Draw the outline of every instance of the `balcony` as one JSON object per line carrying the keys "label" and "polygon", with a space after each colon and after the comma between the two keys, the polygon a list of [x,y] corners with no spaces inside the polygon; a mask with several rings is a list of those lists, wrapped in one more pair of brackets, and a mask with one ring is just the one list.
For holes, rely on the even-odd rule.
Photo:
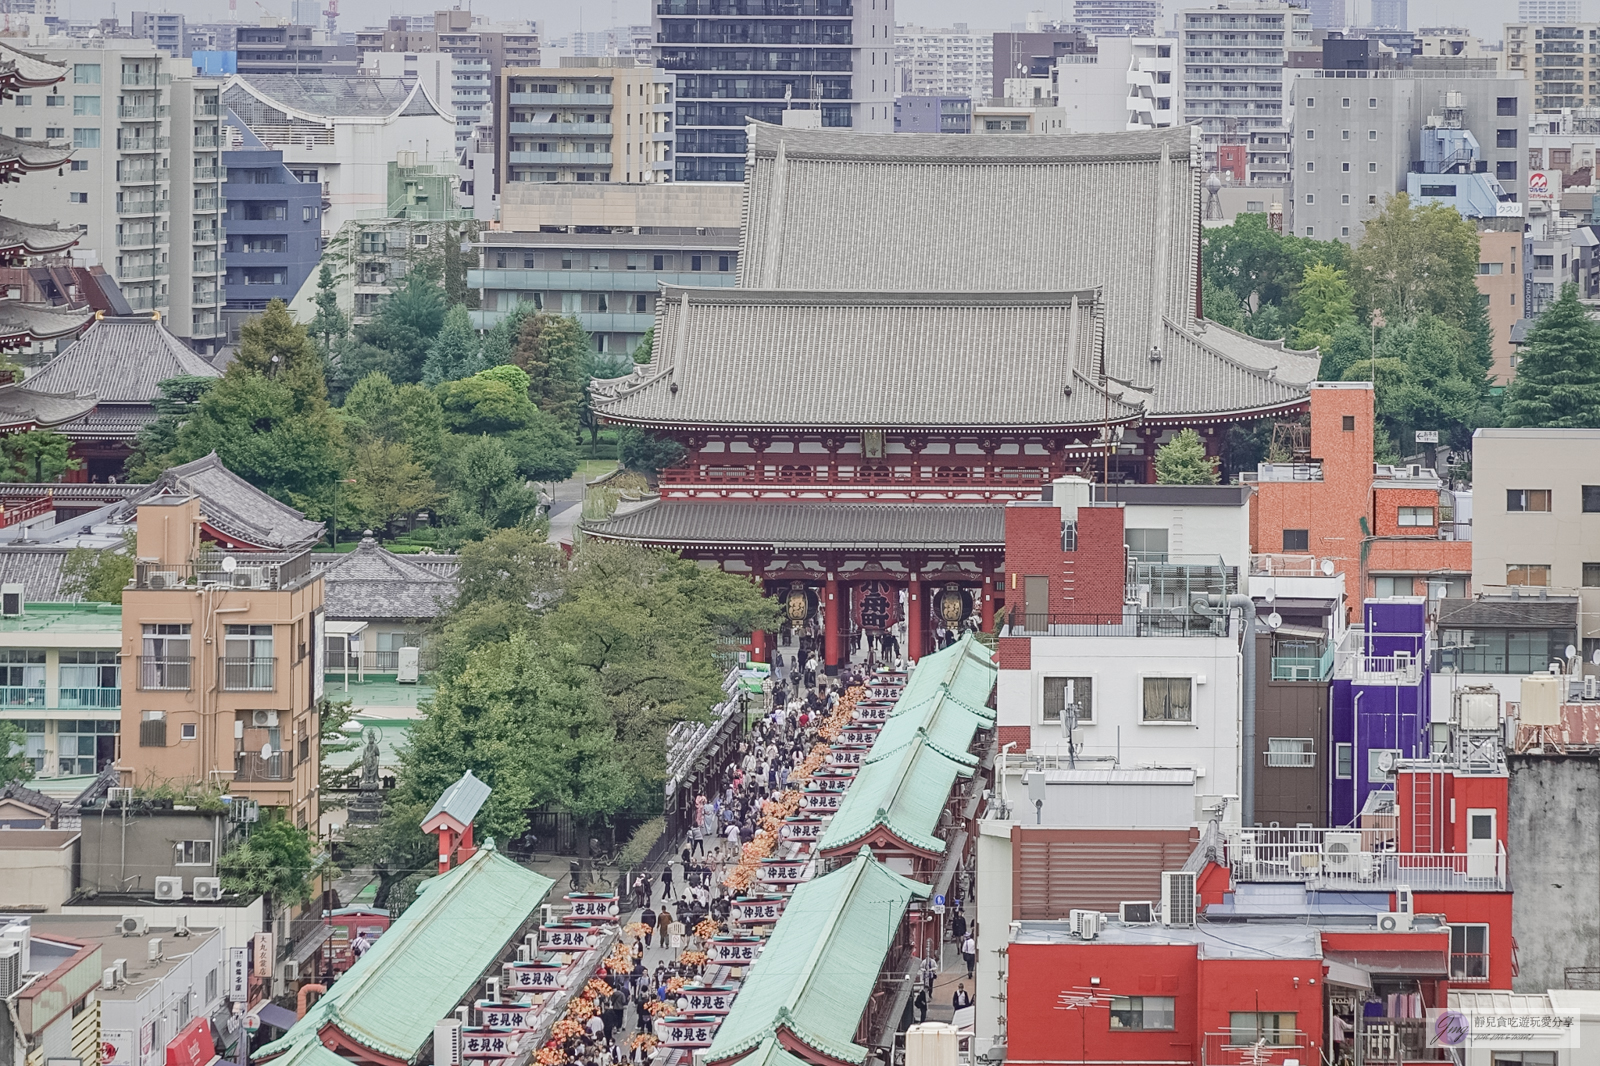
{"label": "balcony", "polygon": [[118,202],[116,206],[116,214],[123,216],[151,215],[166,211],[165,205],[167,201],[153,198],[142,198],[135,200],[123,200]]}
{"label": "balcony", "polygon": [[1227,637],[1227,624],[1225,618],[1210,618],[1184,611],[1144,611],[1125,608],[1120,619],[1106,614],[1050,612],[1036,613],[1018,610],[1010,613],[1002,632],[1003,636],[1053,636],[1196,637]]}
{"label": "balcony", "polygon": [[195,307],[208,306],[214,306],[223,302],[224,298],[221,292],[213,288],[208,289],[197,289],[193,291],[191,303]]}
{"label": "balcony", "polygon": [[225,177],[225,168],[214,166],[196,166],[192,172],[193,181],[204,182],[218,181]]}
{"label": "balcony", "polygon": [[566,152],[513,151],[508,153],[508,163],[513,164],[534,164],[576,166],[612,166],[612,156],[610,152],[600,152],[588,153]]}
{"label": "balcony", "polygon": [[608,107],[612,105],[613,97],[608,93],[579,94],[569,93],[520,92],[514,91],[509,94],[509,106],[583,107],[584,106]]}
{"label": "balcony", "polygon": [[225,231],[221,229],[201,229],[193,231],[192,242],[202,244],[216,244],[225,238]]}
{"label": "balcony", "polygon": [[1255,472],[1244,472],[1240,474],[1240,481],[1248,483],[1320,482],[1324,479],[1321,461],[1295,463],[1261,463]]}
{"label": "balcony", "polygon": [[270,692],[275,690],[276,657],[224,657],[219,657],[218,675],[221,680],[221,690],[228,691]]}
{"label": "balcony", "polygon": [[224,323],[216,321],[202,321],[193,325],[191,329],[191,338],[211,338],[227,335],[227,328]]}
{"label": "balcony", "polygon": [[91,687],[93,688],[61,688],[59,695],[59,707],[66,709],[112,709],[119,708],[121,704],[121,689],[116,688]]}
{"label": "balcony", "polygon": [[276,782],[290,780],[292,775],[287,768],[287,762],[284,751],[276,751],[264,759],[259,752],[236,752],[234,781],[239,782]]}
{"label": "balcony", "polygon": [[220,115],[219,105],[214,103],[208,104],[203,103],[195,105],[194,112],[195,117],[216,117]]}
{"label": "balcony", "polygon": [[12,708],[33,707],[43,708],[45,704],[45,689],[41,687],[11,686],[0,686],[0,707]]}
{"label": "balcony", "polygon": [[169,267],[164,264],[142,264],[140,265],[124,266],[118,270],[119,280],[129,281],[150,279],[168,274]]}
{"label": "balcony", "polygon": [[131,105],[119,105],[118,110],[119,120],[135,122],[149,122],[168,117],[170,110],[169,105],[148,105],[135,104]]}
{"label": "balcony", "polygon": [[1271,660],[1271,680],[1276,681],[1304,681],[1319,682],[1328,680],[1331,676],[1334,662],[1334,650],[1331,646],[1319,657],[1274,656]]}
{"label": "balcony", "polygon": [[1403,884],[1416,892],[1451,891],[1504,891],[1507,885],[1506,851],[1497,841],[1493,853],[1407,853],[1390,850],[1396,841],[1392,827],[1348,829],[1246,829],[1227,841],[1227,859],[1236,881],[1252,883],[1298,883],[1313,891],[1392,891]]}
{"label": "balcony", "polygon": [[205,135],[201,136],[196,136],[193,140],[193,147],[196,149],[214,149],[219,147],[220,141],[219,137],[215,135]]}
{"label": "balcony", "polygon": [[138,658],[139,670],[139,689],[145,691],[188,691],[191,687],[193,657],[142,657]]}
{"label": "balcony", "polygon": [[116,244],[120,248],[150,248],[155,246],[159,243],[157,234],[153,231],[146,232],[126,233],[117,234]]}
{"label": "balcony", "polygon": [[161,172],[156,168],[150,167],[136,169],[128,168],[120,170],[117,179],[118,183],[125,185],[151,184],[161,180],[158,176]]}
{"label": "balcony", "polygon": [[208,256],[194,261],[192,268],[192,274],[215,274],[222,273],[225,269],[223,260],[214,256]]}
{"label": "balcony", "polygon": [[578,137],[610,137],[613,133],[613,126],[609,123],[558,123],[523,121],[514,121],[509,124],[509,132],[513,135],[540,136],[556,139]]}

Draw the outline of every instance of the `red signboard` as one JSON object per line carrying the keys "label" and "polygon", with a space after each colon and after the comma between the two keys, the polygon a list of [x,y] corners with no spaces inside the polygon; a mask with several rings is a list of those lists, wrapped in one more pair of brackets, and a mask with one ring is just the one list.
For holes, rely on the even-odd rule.
{"label": "red signboard", "polygon": [[217,1057],[214,1049],[208,1020],[204,1016],[193,1019],[167,1046],[165,1056],[166,1066],[208,1066]]}

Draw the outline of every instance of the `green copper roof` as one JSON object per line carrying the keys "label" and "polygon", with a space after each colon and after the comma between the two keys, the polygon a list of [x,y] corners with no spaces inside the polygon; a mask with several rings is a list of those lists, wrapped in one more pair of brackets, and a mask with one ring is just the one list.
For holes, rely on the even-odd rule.
{"label": "green copper roof", "polygon": [[881,825],[908,844],[935,853],[943,853],[946,844],[935,834],[941,813],[957,776],[969,776],[977,760],[968,753],[975,731],[993,726],[995,714],[985,706],[998,673],[987,650],[970,635],[941,652],[922,658],[913,670],[906,686],[818,846],[825,851],[852,845]]}
{"label": "green copper roof", "polygon": [[[764,1045],[781,1028],[824,1055],[848,1062],[863,1063],[867,1050],[854,1043],[854,1035],[909,901],[927,897],[930,888],[891,872],[864,848],[850,865],[798,886],[708,1051],[712,1060],[728,1059]],[[786,1066],[784,1059],[773,1058],[768,1066]]]}
{"label": "green copper roof", "polygon": [[758,1047],[745,1058],[739,1061],[739,1066],[810,1066],[807,1062],[785,1049],[775,1036],[768,1036]]}
{"label": "green copper roof", "polygon": [[[330,1024],[364,1046],[401,1060],[412,1059],[432,1034],[434,1024],[474,991],[473,985],[518,934],[555,882],[528,870],[486,846],[452,871],[424,882],[417,897],[384,934],[282,1038],[260,1049],[252,1058],[267,1058],[298,1050]],[[310,1059],[303,1066],[323,1066]]]}

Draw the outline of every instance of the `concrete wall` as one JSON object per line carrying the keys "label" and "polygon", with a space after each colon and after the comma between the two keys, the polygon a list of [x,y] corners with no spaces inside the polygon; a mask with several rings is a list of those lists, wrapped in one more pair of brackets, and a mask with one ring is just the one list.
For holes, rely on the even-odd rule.
{"label": "concrete wall", "polygon": [[[1005,1000],[996,998],[1005,992],[1007,932],[1012,913],[1013,893],[1011,821],[979,820],[976,847],[976,906],[968,909],[969,919],[976,923],[979,953],[973,997],[976,1010],[973,1053],[980,1054],[996,1043],[1005,1044]],[[1012,802],[1019,802],[1019,795],[1012,793]]]}
{"label": "concrete wall", "polygon": [[541,225],[566,226],[682,227],[690,229],[740,227],[744,193],[742,183],[641,184],[597,184],[590,186],[562,183],[515,182],[506,184],[502,191],[501,216],[504,230],[537,231]]}
{"label": "concrete wall", "polygon": [[1509,846],[1514,893],[1511,908],[1521,970],[1511,986],[1518,992],[1539,992],[1564,987],[1566,967],[1600,967],[1600,802],[1600,760],[1590,757],[1528,756],[1510,755]]}
{"label": "concrete wall", "polygon": [[[183,876],[185,894],[192,894],[192,878],[217,876],[217,858],[225,846],[227,831],[224,816],[187,812],[162,811],[150,812],[130,811],[125,821],[120,807],[83,812],[79,890],[84,891],[154,895],[156,876]],[[176,840],[212,840],[212,861],[208,866],[174,864]]]}
{"label": "concrete wall", "polygon": [[5,874],[0,877],[0,910],[42,908],[47,911],[56,911],[72,895],[74,871],[77,859],[79,835],[76,831],[40,829],[0,830],[0,868]]}

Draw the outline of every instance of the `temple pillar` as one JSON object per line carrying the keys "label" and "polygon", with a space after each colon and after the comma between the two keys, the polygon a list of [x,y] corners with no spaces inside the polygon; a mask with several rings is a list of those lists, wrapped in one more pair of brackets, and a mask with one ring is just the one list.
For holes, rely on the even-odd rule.
{"label": "temple pillar", "polygon": [[985,572],[981,594],[980,610],[981,630],[986,633],[993,632],[994,628],[993,576],[992,572]]}
{"label": "temple pillar", "polygon": [[835,667],[839,665],[841,645],[841,634],[840,630],[842,613],[839,599],[841,588],[833,573],[829,572],[825,583],[824,598],[824,626],[825,630],[824,651],[824,661],[826,666]]}
{"label": "temple pillar", "polygon": [[923,648],[923,617],[925,613],[921,597],[921,582],[913,575],[908,584],[906,656],[908,666],[920,658]]}

